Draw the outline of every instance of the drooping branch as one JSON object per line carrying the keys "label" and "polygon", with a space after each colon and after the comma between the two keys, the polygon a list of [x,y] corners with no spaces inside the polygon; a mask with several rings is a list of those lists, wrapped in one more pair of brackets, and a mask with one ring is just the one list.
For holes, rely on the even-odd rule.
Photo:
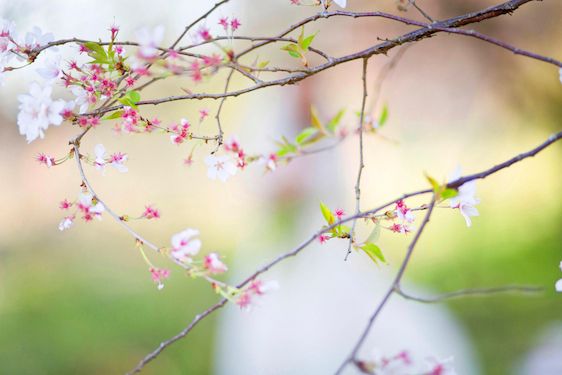
{"label": "drooping branch", "polygon": [[[318,231],[298,246],[290,251],[282,254],[272,260],[259,268],[237,285],[239,289],[266,272],[273,267],[287,259],[291,258],[297,255],[311,244],[323,233],[329,231],[337,226],[347,222],[375,214],[401,200],[425,194],[431,193],[432,189],[425,189],[405,194],[398,198],[372,209],[345,218],[333,224]],[[479,173],[474,174],[462,177],[448,184],[449,188],[457,188],[467,182],[478,179],[483,179],[527,158],[534,156],[546,148],[562,138],[562,131],[552,135],[545,141],[536,147],[526,152],[520,154],[506,161]],[[139,372],[151,361],[161,354],[165,349],[186,336],[193,330],[196,325],[209,315],[223,307],[228,302],[225,298],[221,300],[194,318],[189,325],[178,334],[171,338],[162,342],[156,349],[143,358],[130,374]],[[425,214],[428,221],[430,216]],[[430,208],[433,209],[433,203]]]}
{"label": "drooping branch", "polygon": [[480,288],[467,288],[441,294],[431,297],[421,297],[412,295],[403,291],[400,285],[395,288],[395,293],[399,295],[405,299],[423,303],[438,303],[454,299],[469,297],[483,297],[494,296],[500,294],[515,293],[519,293],[535,294],[544,292],[544,288],[542,287],[527,285],[509,285],[496,287]]}

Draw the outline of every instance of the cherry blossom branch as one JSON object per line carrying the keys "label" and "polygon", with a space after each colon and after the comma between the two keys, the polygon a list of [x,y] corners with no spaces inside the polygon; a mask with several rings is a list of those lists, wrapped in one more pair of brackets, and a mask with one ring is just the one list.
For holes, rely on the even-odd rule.
{"label": "cherry blossom branch", "polygon": [[474,30],[469,30],[454,28],[443,28],[436,26],[435,29],[448,33],[470,36],[487,42],[495,45],[510,51],[515,54],[528,57],[534,59],[548,63],[554,65],[558,67],[562,67],[562,62],[556,59],[544,56],[528,51],[519,48],[497,39],[478,32]]}
{"label": "cherry blossom branch", "polygon": [[[270,81],[264,81],[249,87],[233,91],[221,93],[199,93],[184,95],[172,96],[150,100],[139,101],[136,105],[158,105],[164,103],[183,100],[221,99],[225,97],[234,97],[267,87],[288,85],[297,83],[311,76],[340,64],[381,54],[386,54],[389,50],[406,43],[416,42],[429,37],[438,32],[447,32],[465,35],[456,28],[512,12],[522,5],[533,0],[512,0],[502,4],[479,11],[455,17],[429,25],[416,21],[408,20],[414,25],[422,26],[421,28],[355,53],[338,58],[334,58],[327,62],[299,73],[292,74],[286,77]],[[555,59],[542,56],[532,53],[524,53],[517,48],[518,54],[534,58],[561,67],[562,63]],[[338,11],[324,14],[328,17],[332,15],[343,15],[353,17],[358,17],[370,15],[372,17],[380,14],[376,12],[360,13]],[[88,115],[98,115],[120,109],[124,105],[119,105],[96,110]],[[308,22],[323,17],[322,13],[315,16],[310,17],[291,27],[289,32]],[[241,52],[235,57],[237,58],[257,48],[272,42],[273,41],[264,41],[249,49]],[[489,41],[494,38],[487,37],[481,40]],[[469,36],[477,37],[476,33],[470,33]],[[502,42],[504,46],[508,45]]]}
{"label": "cherry blossom branch", "polygon": [[156,252],[160,252],[160,247],[147,240],[123,221],[120,215],[117,214],[108,206],[104,202],[95,191],[86,176],[84,170],[82,162],[82,156],[80,153],[80,139],[84,136],[87,131],[86,130],[73,140],[71,142],[76,163],[79,173],[84,184],[96,200],[104,207],[105,211],[127,231],[130,235]]}
{"label": "cherry blossom branch", "polygon": [[535,294],[544,292],[544,288],[539,286],[521,285],[509,285],[496,287],[480,288],[468,288],[446,293],[431,297],[422,297],[414,296],[403,291],[400,285],[397,285],[394,292],[406,299],[423,303],[437,303],[452,299],[468,297],[484,297],[507,293],[520,293]]}
{"label": "cherry blossom branch", "polygon": [[[400,197],[377,207],[345,218],[329,226],[322,228],[295,248],[288,252],[281,254],[269,262],[259,268],[237,285],[240,289],[259,276],[283,261],[297,255],[311,244],[322,234],[344,223],[361,218],[368,217],[392,205],[401,200],[425,194],[431,193],[432,189],[425,189],[405,194]],[[462,177],[448,184],[448,188],[457,188],[467,182],[478,179],[483,179],[527,158],[532,157],[562,138],[562,131],[552,135],[545,141],[536,147],[526,152],[520,154],[502,163],[496,165],[482,172]],[[228,301],[223,298],[193,319],[188,326],[179,333],[171,338],[160,343],[156,349],[144,357],[129,374],[139,373],[150,361],[152,361],[168,347],[188,335],[199,322],[219,309],[226,305]],[[429,221],[429,216],[435,205],[433,199],[425,218]],[[416,243],[411,242],[409,249],[413,249]],[[421,234],[422,226],[416,234],[417,238]],[[387,297],[383,300],[384,304],[390,296],[387,291]],[[343,366],[344,368],[349,362],[349,356]],[[407,263],[403,262],[401,269],[406,267]],[[390,293],[391,295],[395,287],[394,282]],[[369,323],[367,329],[368,331],[372,323]],[[423,226],[428,223],[424,220]]]}
{"label": "cherry blossom branch", "polygon": [[429,222],[436,202],[436,197],[433,195],[425,216],[419,228],[407,249],[406,254],[403,260],[391,286],[387,291],[379,304],[369,319],[367,324],[352,350],[350,355],[343,361],[336,373],[336,375],[340,374],[348,364],[352,363],[356,360],[357,354],[367,337],[376,319],[399,285],[409,263],[415,247],[425,228]]}
{"label": "cherry blossom branch", "polygon": [[[355,214],[360,213],[360,205],[361,191],[360,187],[361,183],[362,172],[364,168],[364,154],[363,145],[364,123],[366,103],[368,94],[367,89],[367,78],[368,58],[364,58],[362,66],[362,99],[361,110],[359,118],[359,123],[357,127],[357,130],[359,134],[359,163],[355,188],[355,199],[356,201]],[[346,260],[351,252],[354,241],[356,224],[357,220],[353,220],[346,254],[344,260]]]}

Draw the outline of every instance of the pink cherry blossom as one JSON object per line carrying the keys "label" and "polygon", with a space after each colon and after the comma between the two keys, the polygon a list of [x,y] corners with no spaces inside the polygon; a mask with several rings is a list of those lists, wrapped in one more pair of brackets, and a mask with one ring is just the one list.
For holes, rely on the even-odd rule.
{"label": "pink cherry blossom", "polygon": [[36,158],[37,161],[41,164],[43,164],[47,166],[48,167],[50,167],[56,164],[54,157],[52,157],[42,153],[40,153]]}
{"label": "pink cherry blossom", "polygon": [[318,235],[318,239],[321,245],[322,244],[323,244],[328,241],[331,237],[327,235],[323,234],[322,233],[319,237]]}
{"label": "pink cherry blossom", "polygon": [[149,205],[145,207],[145,210],[142,215],[145,219],[159,219],[161,215],[159,210]]}
{"label": "pink cherry blossom", "polygon": [[205,120],[208,116],[209,114],[209,110],[207,109],[200,109],[199,112],[199,121],[201,122]]}
{"label": "pink cherry blossom", "polygon": [[221,261],[219,255],[216,253],[211,253],[204,257],[204,267],[212,274],[218,274],[226,272],[228,269],[226,265]]}
{"label": "pink cherry blossom", "polygon": [[164,288],[163,280],[167,279],[170,275],[170,271],[166,269],[161,269],[153,267],[152,267],[148,270],[150,271],[152,280],[157,284],[158,291]]}
{"label": "pink cherry blossom", "polygon": [[219,20],[218,24],[222,26],[226,32],[229,26],[228,17],[221,17]]}
{"label": "pink cherry blossom", "polygon": [[112,153],[109,157],[108,163],[114,168],[119,171],[119,172],[124,173],[128,171],[128,169],[124,164],[127,160],[128,159],[128,155],[121,152]]}
{"label": "pink cherry blossom", "polygon": [[337,220],[342,220],[342,219],[345,214],[344,210],[342,209],[337,209],[334,211],[334,215],[339,219]]}
{"label": "pink cherry blossom", "polygon": [[73,205],[74,204],[66,199],[64,199],[64,200],[60,202],[59,207],[62,210],[66,210],[70,209]]}
{"label": "pink cherry blossom", "polygon": [[233,18],[230,23],[230,24],[232,31],[236,31],[241,25],[240,21],[237,18]]}
{"label": "pink cherry blossom", "polygon": [[396,202],[395,213],[400,220],[404,222],[412,223],[415,219],[415,217],[412,211],[408,208],[403,200],[398,200],[400,201]]}

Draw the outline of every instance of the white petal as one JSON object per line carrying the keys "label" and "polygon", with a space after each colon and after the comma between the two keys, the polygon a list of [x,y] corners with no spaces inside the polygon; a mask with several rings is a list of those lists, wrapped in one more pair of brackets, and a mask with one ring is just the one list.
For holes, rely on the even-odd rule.
{"label": "white petal", "polygon": [[555,288],[557,292],[562,292],[562,279],[561,279],[557,281],[555,285]]}

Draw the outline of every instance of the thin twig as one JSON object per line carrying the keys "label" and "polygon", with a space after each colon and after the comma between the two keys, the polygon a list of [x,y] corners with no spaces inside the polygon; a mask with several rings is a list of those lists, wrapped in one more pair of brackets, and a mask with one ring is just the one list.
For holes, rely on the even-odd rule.
{"label": "thin twig", "polygon": [[[359,123],[357,129],[359,137],[359,162],[355,188],[355,199],[356,201],[355,214],[360,213],[361,183],[362,172],[364,168],[364,157],[363,142],[364,124],[365,110],[368,93],[367,90],[367,78],[368,58],[364,58],[362,66],[362,99]],[[355,231],[357,220],[353,220],[347,250],[344,260],[347,260],[354,244]]]}
{"label": "thin twig", "polygon": [[418,5],[416,2],[416,0],[408,0],[411,5],[425,18],[432,23],[435,22],[433,18],[420,7]]}
{"label": "thin twig", "polygon": [[446,293],[431,297],[422,297],[414,296],[403,291],[400,285],[395,288],[396,293],[406,299],[423,303],[437,303],[452,299],[468,297],[484,297],[507,293],[517,293],[536,294],[544,292],[544,288],[539,286],[515,285],[509,285],[496,287],[482,288],[468,288]]}

